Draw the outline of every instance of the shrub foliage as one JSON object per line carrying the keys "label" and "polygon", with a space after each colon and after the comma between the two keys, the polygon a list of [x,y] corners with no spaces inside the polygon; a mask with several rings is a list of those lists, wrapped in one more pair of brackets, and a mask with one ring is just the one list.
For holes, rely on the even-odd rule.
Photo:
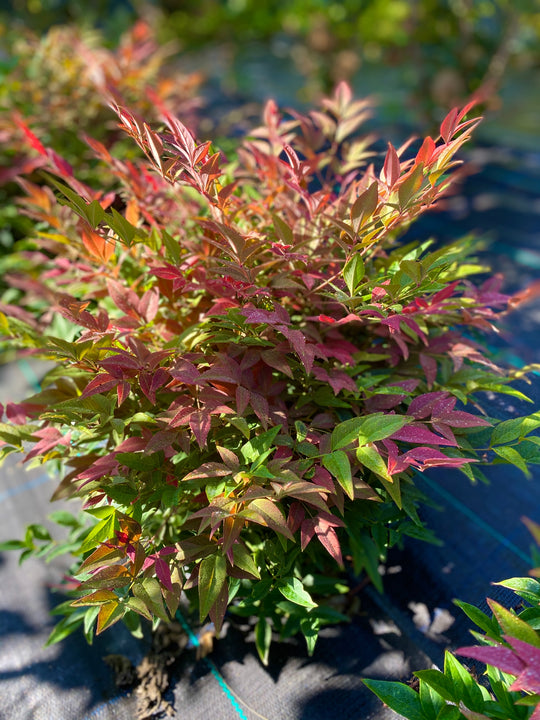
{"label": "shrub foliage", "polygon": [[380,587],[378,564],[403,535],[433,539],[416,512],[422,498],[414,483],[414,472],[437,467],[458,468],[472,480],[482,477],[478,461],[512,462],[527,473],[527,463],[540,461],[538,437],[528,435],[540,425],[538,414],[497,425],[481,411],[483,391],[525,397],[510,385],[512,374],[494,365],[474,335],[491,329],[508,302],[496,277],[475,286],[469,276],[482,271],[469,238],[437,250],[425,243],[399,243],[399,237],[417,216],[435,204],[453,180],[456,154],[479,121],[456,108],[442,122],[439,137],[396,149],[390,142],[380,165],[360,127],[370,109],[342,84],[319,108],[304,115],[266,104],[263,124],[241,143],[232,162],[207,142],[197,142],[182,122],[162,108],[160,132],[111,98],[122,128],[144,152],[146,160],[124,161],[95,140],[87,140],[118,189],[113,193],[89,187],[21,121],[26,137],[50,170],[45,186],[20,177],[22,210],[34,221],[33,232],[7,279],[20,295],[1,306],[0,331],[15,345],[56,363],[43,379],[42,390],[20,404],[8,403],[0,430],[2,458],[21,450],[27,463],[48,463],[61,471],[54,499],[78,499],[85,522],[61,511],[53,517],[71,529],[67,541],[58,543],[41,526],[31,526],[25,539],[8,544],[29,553],[72,553],[77,561],[70,582],[72,598],[59,608],[67,614],[52,636],[56,641],[82,623],[88,638],[122,619],[136,632],[140,617],[165,621],[176,612],[183,591],[198,610],[201,623],[209,615],[219,632],[226,610],[257,618],[256,645],[266,662],[273,629],[286,636],[302,631],[311,652],[321,625],[345,619],[323,597],[348,590],[339,574],[345,563]]}

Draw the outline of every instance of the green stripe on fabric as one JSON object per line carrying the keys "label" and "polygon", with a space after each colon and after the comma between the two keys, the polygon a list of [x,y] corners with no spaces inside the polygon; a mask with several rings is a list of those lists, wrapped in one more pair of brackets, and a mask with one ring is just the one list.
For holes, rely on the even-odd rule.
{"label": "green stripe on fabric", "polygon": [[[248,719],[217,668],[213,662],[208,658],[203,658],[213,676],[217,681],[221,689],[229,701],[231,705],[241,720],[248,720]],[[198,639],[180,611],[178,610],[176,614],[176,617],[182,626],[188,636],[189,640],[194,647],[198,647],[200,644]]]}

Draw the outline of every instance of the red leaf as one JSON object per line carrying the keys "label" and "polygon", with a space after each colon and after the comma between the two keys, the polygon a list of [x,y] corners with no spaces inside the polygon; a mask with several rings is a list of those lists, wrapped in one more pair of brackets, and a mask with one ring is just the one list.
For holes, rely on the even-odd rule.
{"label": "red leaf", "polygon": [[416,423],[412,423],[402,428],[389,437],[393,440],[400,440],[406,442],[420,444],[449,445],[454,447],[456,443],[441,437],[432,432],[422,425]]}
{"label": "red leaf", "polygon": [[319,541],[337,563],[342,567],[343,565],[343,560],[339,540],[333,526],[324,518],[320,517],[317,517],[315,527],[315,533]]}
{"label": "red leaf", "polygon": [[436,145],[432,138],[428,136],[424,140],[416,156],[415,162],[418,164],[422,163],[427,166],[431,159],[436,148]]}
{"label": "red leaf", "polygon": [[202,411],[192,413],[189,420],[189,424],[199,446],[202,448],[206,445],[206,441],[211,427],[211,419],[209,413]]}
{"label": "red leaf", "polygon": [[34,457],[38,455],[43,455],[47,453],[58,445],[68,446],[70,441],[70,433],[62,435],[58,429],[53,427],[45,427],[34,432],[32,436],[40,439],[26,456],[24,462],[26,462]]}
{"label": "red leaf", "polygon": [[323,487],[331,493],[333,494],[335,491],[335,486],[331,475],[328,470],[327,470],[321,466],[317,466],[312,479],[313,483],[314,483]]}
{"label": "red leaf", "polygon": [[280,352],[276,350],[266,350],[261,353],[262,360],[269,366],[283,373],[292,379],[293,374],[288,362],[287,361],[285,353]]}
{"label": "red leaf", "polygon": [[251,392],[250,397],[250,404],[261,423],[266,430],[268,425],[269,415],[269,407],[268,402],[264,396],[258,393]]}
{"label": "red leaf", "polygon": [[107,287],[110,297],[118,308],[127,315],[138,319],[138,309],[139,299],[135,293],[118,282],[108,278],[107,281]]}
{"label": "red leaf", "polygon": [[315,533],[315,526],[316,520],[312,518],[308,518],[302,522],[301,527],[301,548],[303,552],[313,537]]}
{"label": "red leaf", "polygon": [[92,396],[92,395],[104,393],[111,389],[116,387],[119,383],[119,380],[113,377],[108,373],[103,373],[96,376],[85,388],[80,397],[83,399]]}
{"label": "red leaf", "polygon": [[130,384],[126,381],[122,381],[117,385],[117,389],[118,407],[120,407],[125,400],[129,395],[131,388]]}
{"label": "red leaf", "polygon": [[452,137],[457,127],[459,121],[458,118],[458,108],[453,108],[448,114],[442,122],[440,128],[440,133],[443,140],[444,140],[447,144]]}
{"label": "red leaf", "polygon": [[168,382],[170,376],[168,371],[164,368],[159,368],[153,373],[140,373],[139,377],[139,381],[141,389],[150,402],[154,405],[156,402],[156,391]]}
{"label": "red leaf", "polygon": [[439,422],[433,422],[432,426],[435,431],[444,437],[450,440],[457,445],[457,442],[454,434],[451,429],[447,424]]}
{"label": "red leaf", "polygon": [[[28,418],[42,410],[42,406],[25,402],[17,404],[9,401],[5,407],[6,416],[11,423],[18,425],[22,425],[26,424]],[[0,418],[2,417],[3,407],[0,403]]]}
{"label": "red leaf", "polygon": [[151,288],[143,294],[139,302],[138,309],[140,316],[147,322],[152,322],[156,317],[159,307],[159,302],[160,294],[157,288]]}
{"label": "red leaf", "polygon": [[463,411],[454,411],[442,417],[443,421],[452,427],[457,427],[466,428],[470,427],[491,426],[491,423],[483,418]]}
{"label": "red leaf", "polygon": [[20,116],[17,113],[14,117],[15,122],[22,131],[33,148],[42,155],[46,157],[47,156],[47,152],[44,146],[36,136],[24,122]]}
{"label": "red leaf", "polygon": [[293,534],[300,528],[301,524],[305,518],[305,510],[301,503],[295,501],[291,505],[289,509],[289,513],[287,521],[287,525]]}
{"label": "red leaf", "polygon": [[443,398],[448,397],[448,393],[444,391],[436,391],[438,392],[425,393],[413,399],[409,406],[407,413],[417,419],[422,419],[431,415],[433,408],[437,402]]}
{"label": "red leaf", "polygon": [[169,564],[164,560],[160,557],[155,557],[155,569],[156,575],[162,584],[167,590],[172,591],[173,589]]}
{"label": "red leaf", "polygon": [[427,384],[428,388],[432,388],[436,380],[438,367],[437,365],[437,361],[432,357],[423,353],[419,353],[419,361],[422,368],[425,374]]}
{"label": "red leaf", "polygon": [[525,665],[511,649],[501,646],[471,646],[469,647],[461,647],[454,651],[456,654],[475,659],[498,668],[507,673],[514,675],[518,675],[525,669]]}
{"label": "red leaf", "polygon": [[344,371],[335,369],[331,369],[329,375],[328,382],[336,396],[341,390],[346,389],[354,393],[358,391],[357,383]]}
{"label": "red leaf", "polygon": [[432,304],[438,303],[447,298],[451,297],[454,293],[455,288],[460,284],[460,280],[458,280],[453,282],[435,294],[432,299]]}
{"label": "red leaf", "polygon": [[388,142],[388,147],[381,176],[382,180],[387,184],[390,189],[394,186],[398,179],[400,174],[400,162],[396,151],[392,144]]}
{"label": "red leaf", "polygon": [[115,457],[114,453],[110,453],[109,455],[99,458],[86,469],[77,475],[77,479],[85,480],[88,482],[99,479],[103,477],[113,475],[118,472],[119,464]]}
{"label": "red leaf", "polygon": [[304,366],[306,373],[310,373],[312,369],[315,355],[315,350],[313,346],[306,344],[306,338],[300,330],[293,330],[283,325],[278,325],[276,328],[279,332],[287,338],[292,348],[298,356]]}
{"label": "red leaf", "polygon": [[236,389],[236,403],[237,415],[242,416],[249,402],[250,398],[250,392],[245,388],[239,385]]}
{"label": "red leaf", "polygon": [[170,371],[172,377],[187,385],[205,385],[206,383],[201,377],[200,373],[194,364],[184,359],[179,359]]}

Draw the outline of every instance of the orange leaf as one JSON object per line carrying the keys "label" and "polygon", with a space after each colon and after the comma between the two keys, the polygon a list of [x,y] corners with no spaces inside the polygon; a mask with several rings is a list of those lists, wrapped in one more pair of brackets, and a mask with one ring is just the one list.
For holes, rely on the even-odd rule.
{"label": "orange leaf", "polygon": [[85,247],[91,255],[93,255],[105,263],[109,261],[115,250],[115,245],[114,241],[106,239],[88,227],[82,230],[82,240]]}

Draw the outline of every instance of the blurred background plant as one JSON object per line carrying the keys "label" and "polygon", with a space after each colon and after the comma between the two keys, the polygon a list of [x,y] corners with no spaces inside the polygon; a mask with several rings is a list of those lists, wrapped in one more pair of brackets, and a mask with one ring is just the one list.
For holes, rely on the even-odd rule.
{"label": "blurred background plant", "polygon": [[[251,94],[268,93],[269,86],[260,87],[261,64],[266,66],[267,82],[279,83],[282,92],[310,103],[317,96],[329,92],[339,80],[353,81],[356,91],[365,94],[365,83],[393,98],[392,107],[402,113],[404,95],[412,113],[439,120],[444,111],[478,90],[491,99],[500,86],[506,69],[523,72],[537,68],[540,60],[540,14],[537,0],[324,0],[140,0],[101,0],[89,6],[72,0],[10,0],[3,15],[5,25],[16,15],[21,23],[41,34],[57,23],[75,23],[81,27],[100,27],[108,43],[114,44],[138,17],[151,17],[160,42],[177,41],[183,54],[205,65],[211,74],[220,78],[225,88],[239,90]],[[381,69],[385,74],[384,88],[380,86]],[[289,102],[289,96],[277,100]]]}
{"label": "blurred background plant", "polygon": [[45,160],[29,150],[36,142],[30,139],[24,126],[30,127],[41,143],[57,148],[64,160],[77,168],[78,177],[85,181],[97,178],[104,188],[113,180],[112,176],[95,177],[99,170],[84,136],[88,134],[127,160],[138,155],[126,142],[107,104],[110,97],[154,119],[162,106],[181,115],[195,125],[196,95],[202,77],[196,73],[182,74],[176,69],[172,78],[164,63],[176,50],[172,44],[158,45],[148,24],[139,19],[121,33],[113,49],[107,47],[107,35],[94,28],[74,25],[54,25],[39,36],[31,26],[18,25],[10,30],[5,23],[1,44],[2,60],[0,67],[0,138],[2,145],[0,160],[0,248],[11,249],[14,241],[29,231],[28,219],[19,210],[13,199],[20,190],[13,180],[21,173],[39,169]]}

